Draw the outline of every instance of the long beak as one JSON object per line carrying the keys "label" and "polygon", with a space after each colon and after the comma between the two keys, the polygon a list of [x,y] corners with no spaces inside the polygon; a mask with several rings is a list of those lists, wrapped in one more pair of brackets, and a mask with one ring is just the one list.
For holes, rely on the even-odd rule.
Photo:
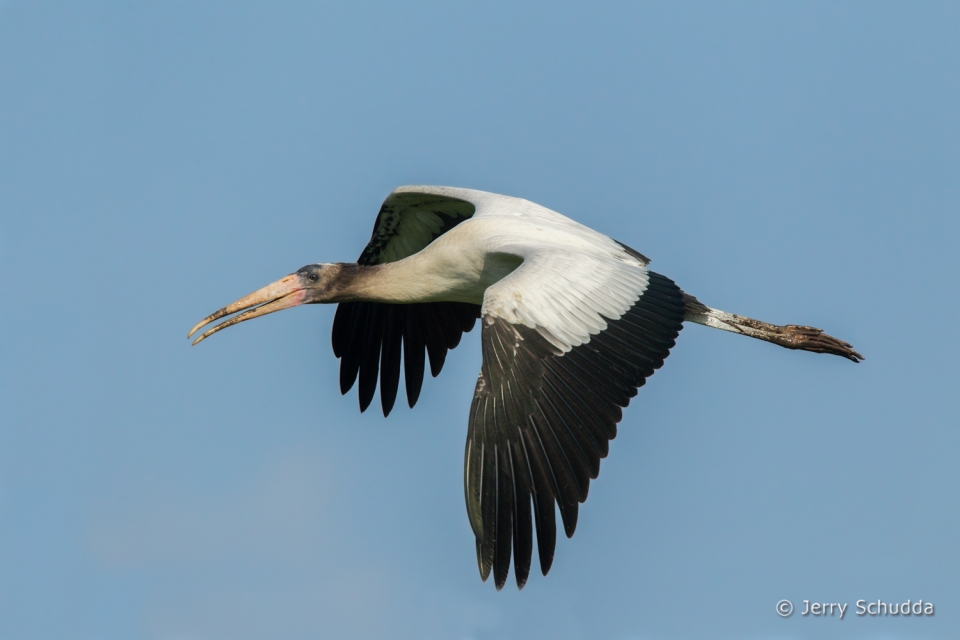
{"label": "long beak", "polygon": [[205,318],[191,329],[188,335],[188,339],[201,328],[226,316],[242,311],[244,312],[209,329],[191,343],[195,345],[211,335],[229,326],[254,318],[302,304],[306,296],[306,290],[300,286],[300,280],[298,274],[291,274],[221,309]]}

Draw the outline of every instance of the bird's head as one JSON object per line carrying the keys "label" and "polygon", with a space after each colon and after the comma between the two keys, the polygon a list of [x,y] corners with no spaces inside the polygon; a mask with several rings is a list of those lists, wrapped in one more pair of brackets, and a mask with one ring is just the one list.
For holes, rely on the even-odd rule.
{"label": "bird's head", "polygon": [[336,285],[345,268],[353,265],[331,264],[311,264],[303,267],[297,271],[246,296],[206,317],[191,329],[188,338],[206,325],[236,313],[239,314],[209,329],[197,338],[192,344],[196,344],[213,334],[229,326],[254,318],[285,309],[305,304],[329,302],[334,302]]}

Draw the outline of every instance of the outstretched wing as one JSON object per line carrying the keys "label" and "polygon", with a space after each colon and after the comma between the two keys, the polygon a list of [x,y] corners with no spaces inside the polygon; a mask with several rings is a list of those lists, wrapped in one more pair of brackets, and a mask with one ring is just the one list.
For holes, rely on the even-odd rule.
{"label": "outstretched wing", "polygon": [[[440,373],[448,350],[457,346],[463,333],[472,329],[480,313],[479,305],[451,302],[394,305],[368,302],[351,302],[338,304],[333,327],[332,340],[335,356],[341,359],[340,378],[341,393],[347,394],[359,377],[359,400],[361,412],[367,409],[374,395],[379,377],[383,414],[388,415],[394,404],[399,386],[401,351],[403,355],[406,394],[409,406],[413,407],[419,397],[425,368],[425,348],[433,377]],[[393,262],[419,252],[437,237],[472,216],[476,210],[473,203],[450,194],[461,190],[436,188],[422,191],[415,187],[403,187],[390,194],[381,207],[369,242],[358,260],[358,264],[369,265]]]}
{"label": "outstretched wing", "polygon": [[468,513],[475,536],[481,577],[486,580],[492,568],[498,590],[506,583],[512,549],[517,583],[522,588],[530,572],[533,542],[532,524],[535,520],[541,572],[546,575],[552,563],[556,541],[555,502],[559,507],[566,536],[574,535],[580,503],[586,499],[590,480],[596,478],[624,408],[649,376],[662,365],[682,326],[684,304],[681,290],[668,278],[646,271],[646,259],[623,246],[621,256],[608,258],[560,253],[529,256],[515,272],[487,290],[483,306],[482,335],[483,362],[471,408],[465,459],[465,488]]}

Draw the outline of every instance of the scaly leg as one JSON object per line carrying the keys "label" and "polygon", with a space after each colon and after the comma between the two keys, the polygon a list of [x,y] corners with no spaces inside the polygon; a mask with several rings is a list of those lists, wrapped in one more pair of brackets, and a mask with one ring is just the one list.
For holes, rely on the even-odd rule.
{"label": "scaly leg", "polygon": [[790,349],[796,349],[841,356],[856,362],[865,359],[848,343],[837,339],[824,333],[821,329],[807,326],[793,325],[780,326],[710,308],[702,304],[694,297],[685,293],[684,298],[686,309],[684,320],[723,330],[741,334],[771,342]]}

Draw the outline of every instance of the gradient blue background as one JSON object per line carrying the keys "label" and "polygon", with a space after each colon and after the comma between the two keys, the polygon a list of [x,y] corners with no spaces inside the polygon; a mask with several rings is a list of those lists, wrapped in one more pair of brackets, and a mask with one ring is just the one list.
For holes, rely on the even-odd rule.
{"label": "gradient blue background", "polygon": [[[0,637],[9,639],[512,638],[684,639],[691,638],[954,638],[960,635],[960,366],[958,261],[960,247],[960,7],[955,3],[523,3],[314,4],[162,3],[35,3],[7,0],[0,9]],[[773,322],[812,324],[853,343],[868,359],[862,364],[783,349],[697,326],[687,326],[669,360],[630,406],[571,540],[560,540],[552,573],[499,592],[480,581],[461,492],[466,416],[481,356],[475,330],[449,358],[441,378],[427,381],[417,409],[359,415],[355,392],[341,398],[329,338],[333,307],[305,307],[245,324],[191,349],[185,331],[205,314],[310,262],[354,260],[367,240],[380,202],[394,186],[412,183],[467,186],[533,199],[629,244],[706,304]],[[934,602],[934,618],[856,618],[851,608],[858,599]],[[846,619],[778,618],[773,607],[782,598],[850,603]]]}

